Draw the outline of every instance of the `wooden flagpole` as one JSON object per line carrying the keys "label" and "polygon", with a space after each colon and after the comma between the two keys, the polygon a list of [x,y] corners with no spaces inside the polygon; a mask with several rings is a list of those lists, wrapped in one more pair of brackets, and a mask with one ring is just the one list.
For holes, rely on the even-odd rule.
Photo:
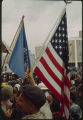
{"label": "wooden flagpole", "polygon": [[11,51],[11,49],[13,45],[16,40],[17,39],[15,39],[20,29],[23,22],[24,16],[22,16],[22,19],[16,32],[13,39],[9,49],[9,53],[7,53],[2,66],[1,70],[3,73],[3,69],[9,57],[9,55]]}

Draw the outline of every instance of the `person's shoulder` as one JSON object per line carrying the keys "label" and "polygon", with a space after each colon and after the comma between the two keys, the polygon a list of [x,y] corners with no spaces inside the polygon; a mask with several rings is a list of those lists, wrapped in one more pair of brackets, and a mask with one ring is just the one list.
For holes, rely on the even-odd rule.
{"label": "person's shoulder", "polygon": [[73,104],[70,109],[73,110],[80,110],[80,106],[77,104]]}

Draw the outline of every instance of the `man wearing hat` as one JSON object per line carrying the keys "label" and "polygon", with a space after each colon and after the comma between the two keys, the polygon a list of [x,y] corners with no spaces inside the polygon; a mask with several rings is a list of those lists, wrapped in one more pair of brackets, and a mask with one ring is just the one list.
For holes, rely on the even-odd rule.
{"label": "man wearing hat", "polygon": [[42,90],[36,86],[28,85],[23,85],[21,89],[21,94],[17,97],[16,101],[16,105],[19,111],[24,114],[22,118],[23,119],[48,119],[46,118],[45,117],[44,112],[43,114],[40,110],[40,109],[45,103],[46,102],[46,98]]}
{"label": "man wearing hat", "polygon": [[40,109],[41,113],[43,113],[45,117],[45,119],[52,119],[52,113],[50,107],[50,106],[52,103],[53,99],[52,94],[51,96],[48,92],[48,88],[41,82],[41,83],[37,85],[34,80],[32,76],[32,69],[30,72],[27,70],[24,75],[24,76],[27,80],[28,81],[29,81],[32,86],[36,86],[42,90],[46,98],[46,102],[45,103]]}
{"label": "man wearing hat", "polygon": [[12,107],[13,103],[10,101],[13,97],[13,87],[9,85],[7,85],[1,88],[1,105],[2,117],[4,120],[11,117],[12,111]]}

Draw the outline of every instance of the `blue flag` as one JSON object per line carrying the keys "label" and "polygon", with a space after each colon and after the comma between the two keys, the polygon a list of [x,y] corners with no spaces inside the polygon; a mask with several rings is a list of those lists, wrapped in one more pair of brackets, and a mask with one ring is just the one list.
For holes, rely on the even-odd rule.
{"label": "blue flag", "polygon": [[28,48],[26,37],[25,33],[24,24],[25,23],[23,23],[20,31],[18,37],[14,48],[11,56],[9,62],[9,68],[17,75],[22,79],[24,80],[24,74],[26,70],[30,68],[31,65],[30,60]]}

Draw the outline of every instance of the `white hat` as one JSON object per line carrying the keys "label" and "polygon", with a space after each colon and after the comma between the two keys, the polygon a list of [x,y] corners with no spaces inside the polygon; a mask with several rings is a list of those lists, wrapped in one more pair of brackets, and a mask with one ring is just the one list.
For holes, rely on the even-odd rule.
{"label": "white hat", "polygon": [[73,80],[71,80],[71,84],[74,85],[75,83],[75,81]]}
{"label": "white hat", "polygon": [[44,90],[48,90],[48,89],[43,83],[39,83],[38,86],[40,89]]}
{"label": "white hat", "polygon": [[15,84],[14,88],[15,86],[18,90],[19,92],[20,86],[19,84]]}

